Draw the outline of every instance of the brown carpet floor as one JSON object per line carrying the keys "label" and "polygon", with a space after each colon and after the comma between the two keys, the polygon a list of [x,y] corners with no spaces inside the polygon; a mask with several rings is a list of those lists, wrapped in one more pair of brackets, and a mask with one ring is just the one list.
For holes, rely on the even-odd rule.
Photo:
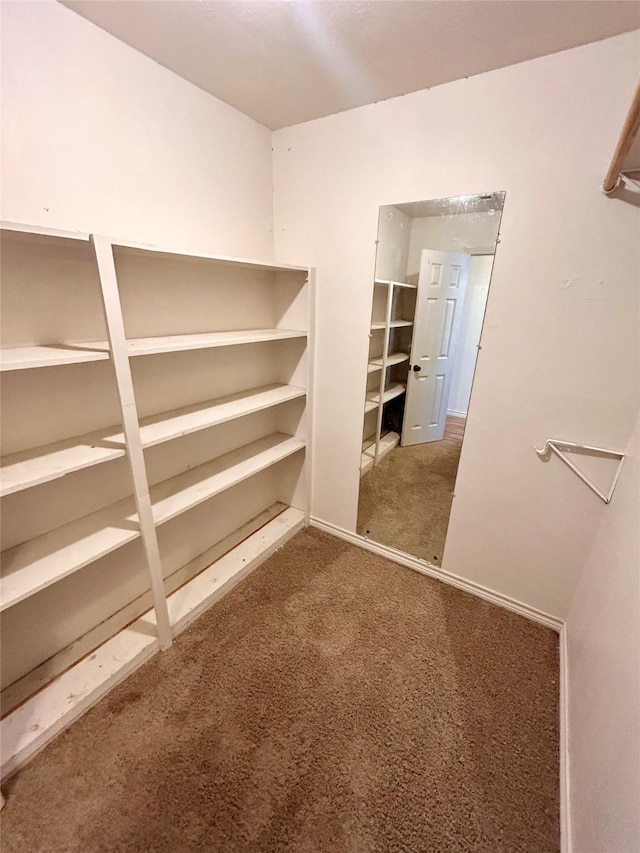
{"label": "brown carpet floor", "polygon": [[461,443],[444,440],[402,448],[396,447],[384,459],[361,478],[357,525],[357,533],[367,536],[372,540],[424,559],[437,565],[441,564],[461,449]]}
{"label": "brown carpet floor", "polygon": [[82,718],[4,786],[8,799],[2,814],[2,853],[125,851],[252,853],[400,853],[490,851],[545,853],[559,850],[557,637],[552,631],[312,529],[289,542],[178,639],[171,650],[155,657]]}

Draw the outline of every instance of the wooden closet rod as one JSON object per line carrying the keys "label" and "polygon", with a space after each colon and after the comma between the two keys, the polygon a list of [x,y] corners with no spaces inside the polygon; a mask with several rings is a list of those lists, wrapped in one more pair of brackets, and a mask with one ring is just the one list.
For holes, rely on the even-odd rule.
{"label": "wooden closet rod", "polygon": [[640,81],[636,88],[633,100],[629,110],[617,145],[602,187],[605,193],[611,193],[616,187],[626,158],[640,128]]}

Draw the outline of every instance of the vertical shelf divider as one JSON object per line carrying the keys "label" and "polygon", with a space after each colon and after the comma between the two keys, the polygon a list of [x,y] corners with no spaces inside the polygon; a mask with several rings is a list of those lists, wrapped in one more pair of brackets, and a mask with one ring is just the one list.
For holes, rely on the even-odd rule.
{"label": "vertical shelf divider", "polygon": [[306,353],[307,365],[305,411],[305,437],[306,441],[305,460],[305,525],[310,525],[312,498],[313,435],[314,429],[313,404],[314,396],[316,323],[316,267],[309,267],[307,274],[306,287],[307,291],[307,348]]}
{"label": "vertical shelf divider", "polygon": [[388,363],[389,348],[391,329],[391,322],[393,306],[394,290],[393,285],[390,280],[387,289],[387,295],[386,314],[383,345],[382,364],[380,376],[379,405],[377,415],[377,421],[376,438],[374,460],[374,465],[378,464],[379,451],[381,438],[383,414],[384,414],[384,394],[386,383],[386,374]]}
{"label": "vertical shelf divider", "polygon": [[103,305],[109,342],[121,408],[123,428],[142,540],[146,556],[156,617],[159,644],[161,649],[166,650],[172,645],[172,636],[155,524],[151,504],[137,411],[114,260],[112,241],[104,237],[92,235],[91,239],[94,247],[100,280]]}

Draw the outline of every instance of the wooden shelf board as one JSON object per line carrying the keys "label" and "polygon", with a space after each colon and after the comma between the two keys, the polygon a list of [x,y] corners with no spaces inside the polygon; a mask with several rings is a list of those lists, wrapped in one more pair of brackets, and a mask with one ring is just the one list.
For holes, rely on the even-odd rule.
{"label": "wooden shelf board", "polygon": [[406,389],[404,385],[399,384],[395,384],[384,390],[383,396],[383,402],[386,403],[395,398],[405,393]]}
{"label": "wooden shelf board", "polygon": [[[398,396],[402,395],[406,390],[405,386],[400,384],[394,384],[385,389],[383,396],[383,403],[386,403]],[[367,395],[367,402],[374,403],[373,408],[380,404],[380,393],[374,391]],[[366,404],[365,406],[365,411],[367,411]]]}
{"label": "wooden shelf board", "polygon": [[125,252],[135,254],[149,254],[184,257],[215,262],[221,265],[227,265],[247,269],[254,269],[278,272],[279,271],[290,272],[308,272],[308,267],[246,258],[218,255],[189,251],[184,251],[172,248],[121,240],[114,238],[109,238],[116,252]]}
{"label": "wooden shelf board", "polygon": [[393,280],[389,280],[375,279],[374,283],[378,285],[383,285],[392,286],[410,289],[417,289],[417,285],[405,282],[401,282]]}
{"label": "wooden shelf board", "polygon": [[[298,330],[268,329],[258,329],[159,337],[130,339],[126,342],[129,356],[138,356],[263,342],[305,337],[308,333]],[[108,343],[104,341],[82,343],[64,343],[36,346],[3,348],[0,352],[0,370],[5,371],[46,367],[108,359],[110,355]]]}
{"label": "wooden shelf board", "polygon": [[[4,457],[0,471],[0,495],[7,495],[125,455],[124,436],[115,426],[104,430]],[[304,396],[306,390],[292,386],[274,384],[146,418],[140,421],[142,444],[145,448],[229,421]]]}
{"label": "wooden shelf board", "polygon": [[0,579],[0,611],[21,601],[140,536],[132,499],[126,499],[42,535],[2,553],[2,575]]}
{"label": "wooden shelf board", "polygon": [[171,595],[168,599],[169,615],[174,634],[181,632],[255,568],[296,533],[305,526],[305,517],[302,511],[288,506],[287,509],[236,547]]}
{"label": "wooden shelf board", "polygon": [[[400,352],[389,354],[387,360],[387,367],[392,366],[409,360],[409,356],[407,353]],[[373,359],[369,362],[368,369],[369,372],[374,372],[382,368],[383,361],[382,357]]]}
{"label": "wooden shelf board", "polygon": [[[2,779],[22,766],[56,736],[159,650],[155,617],[152,609],[101,645],[90,655],[83,658],[5,717],[0,724],[2,751]],[[299,510],[288,508],[168,597],[173,635],[178,634],[304,526],[304,514]]]}
{"label": "wooden shelf board", "polygon": [[118,458],[125,455],[124,440],[122,433],[111,433],[114,428],[77,437],[3,457],[0,472],[0,496],[8,495],[24,489],[39,485],[82,469]]}
{"label": "wooden shelf board", "polygon": [[0,227],[1,231],[15,232],[22,234],[27,234],[39,237],[49,237],[62,238],[86,242],[90,240],[90,234],[82,232],[74,232],[39,226],[2,221]]}
{"label": "wooden shelf board", "polygon": [[[2,711],[1,716],[5,716],[38,691],[49,684],[59,675],[138,618],[152,606],[153,599],[150,588],[117,611],[104,621],[89,629],[87,633],[77,639],[3,689],[0,695]],[[287,509],[287,504],[276,502],[226,536],[203,553],[163,577],[168,596],[263,527]]]}
{"label": "wooden shelf board", "polygon": [[362,453],[361,458],[360,475],[362,476],[366,473],[372,468],[374,464],[374,460],[372,456],[366,453]]}
{"label": "wooden shelf board", "polygon": [[400,440],[400,435],[395,432],[391,431],[380,437],[378,460],[382,459],[385,456],[399,444]]}
{"label": "wooden shelf board", "polygon": [[224,491],[304,448],[305,441],[278,433],[274,433],[173,478],[150,488],[154,519],[157,524],[165,523],[183,512]]}
{"label": "wooden shelf board", "polygon": [[[361,458],[361,476],[368,472],[374,466],[375,456],[375,439],[369,439],[363,442]],[[378,451],[378,461],[385,457],[388,453],[398,445],[401,437],[395,432],[388,432],[381,436]]]}
{"label": "wooden shelf board", "polygon": [[142,444],[145,448],[201,430],[205,429],[305,396],[307,391],[298,387],[280,384],[272,384],[181,409],[142,419],[140,423]]}
{"label": "wooden shelf board", "polygon": [[305,337],[308,333],[298,330],[266,329],[244,330],[150,338],[129,339],[127,343],[128,352],[130,356],[138,356],[228,346],[265,342]]}
{"label": "wooden shelf board", "polygon": [[3,348],[0,352],[0,371],[6,371],[28,369],[96,361],[109,359],[110,355],[107,342],[91,342],[85,344],[81,343],[57,344],[23,347],[11,347]]}
{"label": "wooden shelf board", "polygon": [[365,404],[365,414],[372,411],[378,407],[379,403],[374,400],[371,395],[375,394],[376,398],[379,398],[379,394],[375,392],[369,392],[366,399]]}
{"label": "wooden shelf board", "polygon": [[[140,535],[133,499],[129,498],[72,522],[4,552],[0,588],[0,610],[6,609],[135,539]],[[150,489],[155,523],[161,524],[215,496],[305,447],[305,441],[275,433],[161,483]]]}
{"label": "wooden shelf board", "polygon": [[[410,321],[400,320],[394,320],[389,323],[389,328],[411,327],[414,324]],[[381,330],[386,328],[386,323],[382,322],[375,322],[371,324],[371,330]]]}

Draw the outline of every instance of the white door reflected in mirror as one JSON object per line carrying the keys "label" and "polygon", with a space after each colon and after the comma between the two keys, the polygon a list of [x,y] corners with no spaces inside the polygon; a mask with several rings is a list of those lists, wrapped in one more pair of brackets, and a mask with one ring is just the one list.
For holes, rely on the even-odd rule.
{"label": "white door reflected in mirror", "polygon": [[426,249],[422,251],[409,370],[407,381],[406,400],[401,442],[402,446],[442,440],[444,435],[454,368],[457,342],[461,324],[470,260],[470,256],[462,253],[449,253]]}
{"label": "white door reflected in mirror", "polygon": [[505,193],[487,193],[482,195],[389,205],[380,208],[371,314],[370,342],[365,397],[357,533],[440,566],[457,473]]}

